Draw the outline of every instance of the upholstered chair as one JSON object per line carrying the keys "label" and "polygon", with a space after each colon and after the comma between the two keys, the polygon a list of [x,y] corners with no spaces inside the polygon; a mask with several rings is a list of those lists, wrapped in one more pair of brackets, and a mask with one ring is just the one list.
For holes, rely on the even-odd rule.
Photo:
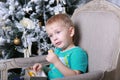
{"label": "upholstered chair", "polygon": [[120,75],[119,77],[120,71],[120,8],[109,2],[105,0],[93,0],[85,5],[76,9],[71,18],[75,24],[76,30],[75,40],[76,44],[80,45],[83,49],[87,51],[88,57],[89,59],[88,72],[84,74],[82,74],[75,76],[66,77],[62,79],[56,79],[59,80],[120,80]]}
{"label": "upholstered chair", "polygon": [[[120,71],[120,29],[120,8],[109,2],[105,0],[93,0],[88,3],[76,9],[71,18],[73,21],[75,25],[76,31],[75,37],[75,41],[76,45],[79,45],[87,52],[88,56],[88,62],[89,60],[88,68],[88,72],[83,74],[61,78],[57,78],[56,80],[120,80],[120,75],[119,77]],[[46,56],[36,56],[38,57],[22,58],[18,58],[1,61],[0,62],[1,80],[7,80],[7,71],[10,69],[17,68],[28,67],[34,64],[35,63],[39,62],[45,65],[47,64],[47,61],[45,59]]]}

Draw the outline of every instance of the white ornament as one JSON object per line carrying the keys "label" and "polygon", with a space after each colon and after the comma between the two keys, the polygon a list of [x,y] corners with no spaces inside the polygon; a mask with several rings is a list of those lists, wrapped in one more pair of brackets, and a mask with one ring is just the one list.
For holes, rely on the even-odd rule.
{"label": "white ornament", "polygon": [[34,29],[35,27],[35,25],[33,21],[28,18],[26,18],[24,17],[20,22],[22,25],[28,29]]}

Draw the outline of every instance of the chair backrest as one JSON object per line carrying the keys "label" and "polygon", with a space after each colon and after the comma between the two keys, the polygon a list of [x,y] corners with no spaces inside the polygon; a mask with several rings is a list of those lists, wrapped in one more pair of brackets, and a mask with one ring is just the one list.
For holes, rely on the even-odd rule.
{"label": "chair backrest", "polygon": [[[118,59],[120,46],[120,26],[120,11],[119,7],[116,6],[111,3],[104,0],[94,0],[77,9],[75,11],[72,16],[72,19],[77,29],[75,29],[80,31],[76,31],[77,38],[75,39],[82,48],[87,51],[89,60],[89,64],[88,69],[90,72],[93,71],[100,70],[107,71],[105,70],[110,71],[116,68],[117,66]],[[78,35],[80,39],[78,42]],[[79,34],[80,32],[80,36]]]}

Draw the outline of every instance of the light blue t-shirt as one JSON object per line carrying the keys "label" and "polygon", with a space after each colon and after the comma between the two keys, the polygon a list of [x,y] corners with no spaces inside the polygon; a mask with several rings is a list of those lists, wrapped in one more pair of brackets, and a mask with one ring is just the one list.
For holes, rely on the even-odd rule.
{"label": "light blue t-shirt", "polygon": [[[79,47],[75,46],[77,47],[74,47],[70,49],[65,51],[61,51],[61,49],[60,48],[56,48],[54,51],[57,56],[58,56],[62,63],[68,67],[73,70],[78,70],[84,73],[86,72],[88,64],[88,59],[87,55],[85,51]],[[48,73],[48,78],[51,80],[57,78],[62,78],[65,76],[52,64],[51,63],[49,69],[50,67],[50,71]]]}

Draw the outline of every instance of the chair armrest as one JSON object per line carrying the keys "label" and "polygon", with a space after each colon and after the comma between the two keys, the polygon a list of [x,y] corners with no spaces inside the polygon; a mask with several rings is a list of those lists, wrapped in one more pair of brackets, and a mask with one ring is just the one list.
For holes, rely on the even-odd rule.
{"label": "chair armrest", "polygon": [[27,67],[31,66],[36,63],[42,63],[43,65],[48,64],[48,63],[45,58],[47,56],[37,56],[37,57],[23,58],[16,58],[5,60],[1,60],[0,63],[1,64],[3,65],[0,65],[0,71],[3,70],[7,69],[8,70],[14,68],[18,68]]}
{"label": "chair armrest", "polygon": [[45,57],[46,59],[46,56],[37,56],[37,57],[23,58],[15,58],[11,59],[3,60],[0,61],[0,68],[1,76],[1,80],[7,80],[8,75],[7,72],[9,69],[18,68],[28,67],[34,65],[36,63],[42,63],[43,65],[50,64],[46,61]]}
{"label": "chair armrest", "polygon": [[74,76],[66,77],[62,78],[58,78],[54,80],[101,80],[103,78],[104,74],[104,72],[102,71],[93,71],[95,72],[90,72],[78,75]]}

